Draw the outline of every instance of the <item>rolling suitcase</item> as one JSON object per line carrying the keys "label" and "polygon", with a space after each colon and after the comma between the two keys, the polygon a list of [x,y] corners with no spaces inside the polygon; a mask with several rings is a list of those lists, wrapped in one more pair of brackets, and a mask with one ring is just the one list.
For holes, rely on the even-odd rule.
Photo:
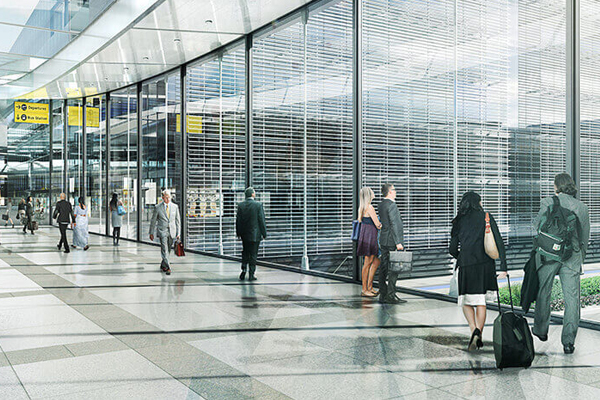
{"label": "rolling suitcase", "polygon": [[514,309],[510,284],[510,278],[507,276],[510,300],[511,302],[511,311],[502,312],[501,308],[499,292],[498,293],[499,316],[495,319],[493,329],[493,345],[497,368],[501,369],[509,367],[521,367],[528,368],[532,363],[534,359],[534,347],[532,335],[527,322],[525,318],[514,313]]}

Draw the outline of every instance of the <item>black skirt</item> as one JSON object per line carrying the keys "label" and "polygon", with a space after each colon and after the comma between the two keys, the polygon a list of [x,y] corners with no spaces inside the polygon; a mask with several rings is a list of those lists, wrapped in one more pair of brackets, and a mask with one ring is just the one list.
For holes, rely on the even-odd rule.
{"label": "black skirt", "polygon": [[489,301],[493,301],[492,297],[498,289],[495,264],[494,259],[487,262],[465,266],[459,266],[458,277],[459,305],[485,305],[485,300]]}

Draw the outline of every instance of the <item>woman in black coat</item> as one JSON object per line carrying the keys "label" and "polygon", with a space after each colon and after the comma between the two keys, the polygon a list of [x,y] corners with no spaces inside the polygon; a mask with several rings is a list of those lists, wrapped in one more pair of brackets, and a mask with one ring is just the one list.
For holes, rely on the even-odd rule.
{"label": "woman in black coat", "polygon": [[28,229],[30,230],[32,235],[34,234],[33,225],[34,208],[31,196],[28,196],[26,202],[25,207],[27,222],[24,226],[23,231],[23,233],[26,233],[27,228]]}
{"label": "woman in black coat", "polygon": [[[457,259],[458,277],[458,303],[462,308],[471,330],[471,338],[469,344],[469,350],[483,347],[482,333],[486,319],[486,302],[495,300],[498,288],[495,261],[486,254],[484,246],[484,237],[486,229],[486,215],[481,204],[481,198],[476,192],[466,192],[461,199],[458,214],[452,222],[451,242],[449,251],[452,256]],[[496,223],[492,215],[488,213],[489,217],[489,224],[497,246],[502,271],[498,277],[502,279],[506,276],[507,265],[504,244]]]}

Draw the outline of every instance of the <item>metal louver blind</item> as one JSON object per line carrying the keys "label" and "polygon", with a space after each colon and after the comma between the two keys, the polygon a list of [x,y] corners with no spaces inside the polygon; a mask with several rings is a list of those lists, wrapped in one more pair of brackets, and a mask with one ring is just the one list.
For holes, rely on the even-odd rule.
{"label": "metal louver blind", "polygon": [[307,131],[308,197],[306,207],[308,227],[308,253],[312,269],[324,269],[334,271],[352,252],[352,243],[350,239],[350,232],[352,217],[352,172],[353,152],[352,138],[353,127],[352,112],[353,106],[352,91],[352,47],[353,43],[352,0],[344,0],[310,14],[307,25],[307,83],[306,87],[307,103]]}
{"label": "metal louver blind", "polygon": [[187,216],[188,220],[187,245],[193,249],[223,254],[238,255],[239,247],[235,235],[235,210],[244,188],[245,148],[245,114],[244,86],[245,56],[243,47],[190,67],[187,73],[187,101],[188,169],[187,174],[188,190],[187,197],[188,205]]}
{"label": "metal louver blind", "polygon": [[600,236],[600,107],[600,80],[598,76],[598,67],[600,60],[600,32],[597,28],[600,21],[600,2],[591,0],[581,0],[580,7],[581,24],[580,29],[581,40],[580,49],[580,79],[581,91],[580,102],[581,140],[580,144],[581,154],[581,200],[588,205],[590,214],[591,234],[593,240],[598,240]]}
{"label": "metal louver blind", "polygon": [[518,125],[512,129],[510,153],[511,161],[511,236],[530,240],[533,234],[531,224],[533,216],[539,211],[540,199],[553,193],[553,179],[555,174],[565,170],[566,73],[565,27],[566,15],[565,2],[561,0],[537,0],[517,3],[518,19],[518,72],[516,76],[518,83]]}
{"label": "metal louver blind", "polygon": [[455,177],[457,186],[456,200],[458,204],[463,193],[469,190],[475,191],[481,195],[484,208],[494,215],[501,232],[505,234],[509,231],[509,135],[507,123],[508,104],[507,100],[508,72],[508,0],[497,0],[492,2],[485,0],[457,0],[456,27],[456,42],[453,47],[456,55],[456,130],[457,169]]}
{"label": "metal louver blind", "polygon": [[257,191],[258,197],[264,204],[268,230],[268,237],[261,246],[259,257],[268,260],[294,265],[298,264],[303,253],[304,241],[303,225],[304,199],[303,161],[304,143],[304,94],[302,89],[304,62],[303,42],[304,38],[303,24],[298,21],[262,36],[255,38],[252,51],[253,97],[253,184]]}
{"label": "metal louver blind", "polygon": [[397,202],[405,224],[405,241],[411,249],[447,247],[450,222],[453,216],[453,191],[454,75],[455,61],[452,49],[454,42],[454,1],[431,1],[364,0],[363,5],[363,168],[363,185],[372,187],[377,196],[373,204],[378,205],[381,198],[380,187],[385,182],[394,183],[398,193]]}

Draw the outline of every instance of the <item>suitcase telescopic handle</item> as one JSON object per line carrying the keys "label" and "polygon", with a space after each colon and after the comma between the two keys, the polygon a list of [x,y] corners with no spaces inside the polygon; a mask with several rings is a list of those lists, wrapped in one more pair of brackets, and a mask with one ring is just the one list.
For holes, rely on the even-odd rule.
{"label": "suitcase telescopic handle", "polygon": [[[514,314],[514,307],[513,303],[511,287],[510,282],[510,278],[508,274],[507,273],[507,278],[509,293],[510,302],[511,310]],[[497,296],[499,311],[499,313],[502,313],[501,306],[500,298],[499,293],[499,289],[498,287]]]}

